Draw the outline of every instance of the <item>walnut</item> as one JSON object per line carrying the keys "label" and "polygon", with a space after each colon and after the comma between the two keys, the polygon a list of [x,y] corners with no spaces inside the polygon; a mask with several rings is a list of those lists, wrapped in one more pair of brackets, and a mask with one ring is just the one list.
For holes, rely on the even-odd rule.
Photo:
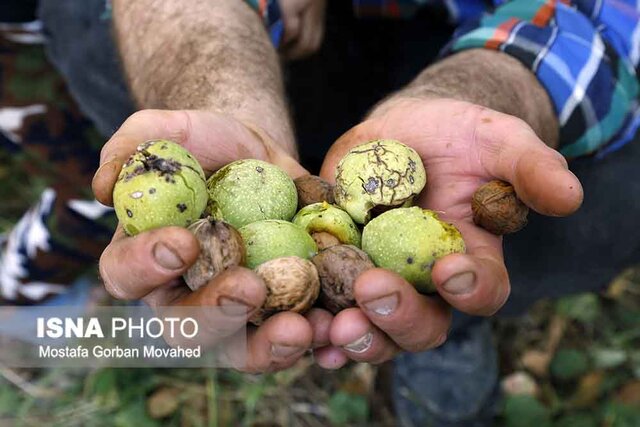
{"label": "walnut", "polygon": [[307,260],[294,256],[289,256],[270,260],[259,265],[254,271],[264,282],[267,288],[267,297],[262,307],[249,320],[252,324],[261,325],[269,316],[282,311],[291,311],[303,313],[312,307],[318,296],[320,289],[318,273],[313,263]]}
{"label": "walnut", "polygon": [[201,251],[199,257],[183,277],[188,286],[194,291],[207,283],[223,271],[231,267],[244,264],[245,254],[244,245],[241,236],[231,225],[210,217],[196,221],[188,228],[199,241]]}
{"label": "walnut", "polygon": [[322,306],[326,308],[334,314],[346,308],[355,306],[356,302],[353,293],[353,288],[355,280],[362,272],[375,267],[373,263],[365,252],[352,245],[335,245],[324,250],[312,258],[320,276],[321,292],[319,300]]}
{"label": "walnut", "polygon": [[333,186],[318,176],[312,175],[305,175],[294,180],[295,185],[298,193],[298,210],[308,205],[321,202],[334,203]]}
{"label": "walnut", "polygon": [[512,185],[503,181],[497,180],[493,180],[483,185],[474,193],[472,201],[472,207],[474,223],[496,235],[502,235],[517,232],[526,225],[529,208],[518,198]]}

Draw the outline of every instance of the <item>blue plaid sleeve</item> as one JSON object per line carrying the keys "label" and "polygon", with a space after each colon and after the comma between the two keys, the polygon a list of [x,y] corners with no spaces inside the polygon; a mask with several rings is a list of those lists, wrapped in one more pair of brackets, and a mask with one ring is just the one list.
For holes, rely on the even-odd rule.
{"label": "blue plaid sleeve", "polygon": [[603,155],[619,148],[632,139],[640,123],[638,100],[639,86],[636,73],[640,54],[640,17],[635,0],[579,0],[572,3],[552,0],[515,0],[498,6],[495,11],[459,28],[447,50],[453,52],[471,48],[486,48],[502,51],[516,58],[533,71],[549,94],[560,122],[560,150],[567,158],[595,153]]}
{"label": "blue plaid sleeve", "polygon": [[277,0],[245,0],[260,16],[263,20],[267,29],[272,42],[274,46],[278,47],[283,36],[284,26],[279,5]]}

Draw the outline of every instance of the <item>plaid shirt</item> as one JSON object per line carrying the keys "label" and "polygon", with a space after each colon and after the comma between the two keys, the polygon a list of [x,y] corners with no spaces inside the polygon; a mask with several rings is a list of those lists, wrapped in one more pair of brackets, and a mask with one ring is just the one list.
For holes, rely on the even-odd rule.
{"label": "plaid shirt", "polygon": [[[443,4],[458,27],[453,39],[444,50],[445,54],[472,48],[483,48],[499,50],[516,58],[533,71],[550,96],[560,123],[561,152],[569,158],[594,153],[600,156],[615,150],[631,140],[640,124],[640,109],[637,101],[639,89],[636,73],[640,57],[640,5],[634,0],[520,0],[487,2],[482,0],[353,0],[355,12],[359,17],[384,16],[392,18],[408,17],[425,4]],[[281,16],[274,11],[277,7],[277,0],[248,0],[261,12],[271,30],[272,38],[276,44],[282,34]]]}

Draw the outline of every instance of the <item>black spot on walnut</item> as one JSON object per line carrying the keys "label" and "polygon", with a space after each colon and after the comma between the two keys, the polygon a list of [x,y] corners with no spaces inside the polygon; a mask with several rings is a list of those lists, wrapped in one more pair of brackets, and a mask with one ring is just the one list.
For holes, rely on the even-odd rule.
{"label": "black spot on walnut", "polygon": [[369,177],[367,182],[363,185],[364,190],[368,193],[372,194],[376,192],[379,186],[378,182],[378,178],[374,177]]}
{"label": "black spot on walnut", "polygon": [[126,213],[129,218],[132,218],[133,217],[133,213],[130,209],[126,209]]}
{"label": "black spot on walnut", "polygon": [[187,209],[187,208],[186,204],[182,203],[180,203],[176,205],[177,209],[182,213],[186,211]]}

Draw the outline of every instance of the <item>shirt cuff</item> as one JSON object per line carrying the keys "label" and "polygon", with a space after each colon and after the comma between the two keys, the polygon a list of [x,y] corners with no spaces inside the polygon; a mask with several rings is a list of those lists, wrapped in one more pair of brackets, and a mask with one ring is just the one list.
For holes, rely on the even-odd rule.
{"label": "shirt cuff", "polygon": [[564,3],[538,0],[510,1],[475,22],[466,25],[458,30],[444,53],[473,48],[484,48],[498,50],[515,57],[533,72],[549,94],[560,124],[560,152],[570,158],[598,152],[609,152],[629,141],[639,123],[637,98],[639,87],[634,66],[625,53],[618,50],[603,36],[589,19],[578,10]]}
{"label": "shirt cuff", "polygon": [[262,19],[269,34],[271,40],[274,46],[278,47],[283,37],[284,27],[280,8],[277,0],[245,0],[247,4],[255,10],[259,14]]}

